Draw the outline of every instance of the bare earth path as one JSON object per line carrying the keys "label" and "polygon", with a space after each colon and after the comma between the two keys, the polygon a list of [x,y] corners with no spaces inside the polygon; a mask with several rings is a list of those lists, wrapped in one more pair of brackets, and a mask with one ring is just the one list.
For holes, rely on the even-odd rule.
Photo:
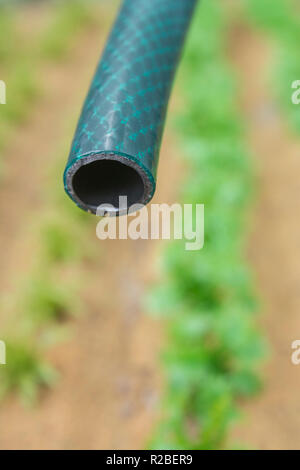
{"label": "bare earth path", "polygon": [[243,27],[238,27],[233,37],[231,49],[240,80],[241,88],[242,107],[247,120],[247,132],[251,147],[256,157],[259,177],[259,196],[254,212],[253,231],[250,243],[249,259],[254,269],[262,298],[264,299],[262,325],[268,336],[272,351],[272,356],[265,369],[266,376],[264,392],[256,399],[251,401],[244,406],[246,421],[235,431],[235,437],[240,441],[259,449],[300,449],[300,368],[291,364],[291,342],[300,337],[300,226],[299,221],[300,199],[300,142],[288,129],[273,101],[266,77],[269,69],[270,51],[263,40],[254,35]]}
{"label": "bare earth path", "polygon": [[[37,407],[26,409],[13,396],[0,405],[0,449],[108,449],[144,448],[156,418],[156,406],[162,382],[158,372],[158,357],[161,341],[161,324],[144,315],[141,301],[143,292],[155,275],[155,258],[159,243],[148,241],[99,241],[99,255],[95,262],[84,264],[82,274],[91,280],[82,295],[83,311],[79,318],[70,323],[74,332],[71,339],[51,351],[50,358],[60,371],[61,379],[55,388],[44,395]],[[14,292],[16,277],[25,272],[35,253],[32,249],[31,235],[26,229],[26,221],[39,216],[45,196],[43,189],[51,163],[47,157],[52,155],[65,137],[65,122],[80,104],[86,92],[87,86],[109,26],[109,22],[102,32],[91,30],[82,38],[72,57],[53,72],[46,70],[48,89],[43,100],[34,112],[30,122],[18,134],[6,153],[7,177],[0,187],[0,213],[1,221],[0,244],[3,249],[0,268],[0,290]],[[159,171],[160,182],[156,201],[173,202],[176,196],[176,182],[181,177],[182,169],[176,159],[176,147],[173,136],[165,135]],[[171,176],[168,171],[171,159],[174,170]],[[94,244],[96,237],[96,218],[95,231],[91,233]]]}

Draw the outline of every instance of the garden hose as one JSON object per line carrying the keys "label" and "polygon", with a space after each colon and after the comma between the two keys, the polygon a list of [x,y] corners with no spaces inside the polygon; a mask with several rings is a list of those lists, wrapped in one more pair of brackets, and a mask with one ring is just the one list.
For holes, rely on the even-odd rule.
{"label": "garden hose", "polygon": [[184,41],[197,0],[124,0],[92,82],[77,128],[64,174],[64,184],[66,192],[79,207],[86,211],[96,214],[99,206],[105,207],[108,214],[120,215],[119,196],[126,196],[128,208],[134,204],[147,204],[154,196],[159,153],[169,97]]}

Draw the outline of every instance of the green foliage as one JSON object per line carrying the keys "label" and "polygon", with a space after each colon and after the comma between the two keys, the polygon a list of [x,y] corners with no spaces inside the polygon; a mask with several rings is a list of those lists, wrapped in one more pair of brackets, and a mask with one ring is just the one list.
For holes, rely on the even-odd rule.
{"label": "green foliage", "polygon": [[39,273],[39,277],[30,279],[26,296],[26,306],[25,306],[27,314],[33,320],[35,325],[39,325],[41,323],[59,321],[59,322],[64,320],[74,313],[73,293],[71,289],[70,285],[61,285],[50,278],[49,273],[43,276]]}
{"label": "green foliage", "polygon": [[47,31],[41,41],[40,49],[44,57],[51,59],[55,59],[55,60],[63,58],[69,50],[76,36],[82,29],[91,24],[94,20],[91,8],[89,8],[89,2],[85,0],[74,0],[70,1],[64,0],[57,3],[56,15],[53,19],[52,23]]}
{"label": "green foliage", "polygon": [[194,449],[217,449],[225,447],[230,424],[238,416],[237,405],[239,397],[251,395],[259,390],[260,384],[257,374],[257,367],[264,354],[265,347],[256,325],[254,312],[258,309],[251,276],[244,259],[244,241],[247,226],[248,206],[253,190],[253,178],[251,165],[243,141],[243,128],[237,107],[235,80],[225,58],[226,26],[226,17],[218,0],[203,0],[199,6],[185,52],[181,77],[181,84],[185,98],[185,108],[178,120],[190,172],[182,193],[184,203],[205,203],[205,245],[201,252],[186,252],[183,241],[172,242],[166,250],[164,257],[164,282],[150,293],[149,308],[152,312],[164,315],[167,321],[168,347],[163,356],[167,381],[167,388],[162,408],[163,418],[151,444],[153,448]]}
{"label": "green foliage", "polygon": [[294,0],[245,0],[248,7],[249,12],[256,25],[260,26],[263,30],[267,30],[276,34],[281,40],[287,41],[296,46],[295,39],[300,39],[299,20],[299,16],[296,11],[299,7]]}
{"label": "green foliage", "polygon": [[18,393],[20,397],[25,404],[31,404],[35,402],[39,388],[52,386],[55,382],[57,375],[53,368],[47,364],[44,360],[41,360],[41,355],[39,351],[22,339],[17,339],[6,343],[6,353],[9,360],[7,364],[0,371],[0,396],[3,397],[9,393]]}
{"label": "green foliage", "polygon": [[7,83],[7,104],[4,106],[0,106],[0,138],[2,147],[12,124],[21,122],[27,116],[37,92],[37,85],[30,55],[26,57],[26,50],[23,45],[22,40],[22,36],[18,29],[15,17],[15,13],[14,8],[10,9],[0,6],[0,45],[1,79]]}
{"label": "green foliage", "polygon": [[0,5],[0,59],[2,67],[6,65],[10,60],[11,56],[15,52],[18,45],[16,28],[15,27],[13,17],[10,11],[6,8]]}
{"label": "green foliage", "polygon": [[47,258],[51,261],[57,262],[68,260],[73,258],[76,253],[76,247],[68,235],[68,233],[60,223],[53,221],[43,227],[44,250],[45,249]]}
{"label": "green foliage", "polygon": [[[45,348],[67,335],[67,320],[80,310],[78,296],[74,295],[77,264],[90,256],[92,249],[85,239],[86,235],[80,223],[84,213],[77,209],[62,196],[61,181],[57,177],[58,171],[55,167],[55,175],[51,176],[51,190],[46,191],[44,212],[48,214],[34,223],[32,232],[36,242],[36,249],[33,255],[35,263],[28,271],[23,286],[3,305],[11,314],[6,326],[6,332],[13,331],[12,340],[7,342],[7,365],[0,370],[0,399],[12,392],[18,394],[25,403],[34,403],[40,390],[53,384],[57,375],[44,358]],[[74,42],[78,40],[78,34],[93,21],[92,10],[85,0],[57,1],[50,9],[50,26],[37,35],[34,40],[22,37],[22,32],[18,30],[17,16],[13,6],[10,10],[0,7],[0,61],[3,67],[1,79],[5,80],[9,86],[6,106],[0,106],[0,134],[1,148],[7,140],[7,135],[13,135],[17,125],[24,122],[31,110],[35,99],[39,97],[40,89],[36,79],[38,70],[50,59],[59,59],[66,56]]]}
{"label": "green foliage", "polygon": [[[67,262],[75,259],[79,259],[81,250],[79,246],[78,233],[70,233],[71,231],[67,223],[63,220],[57,217],[46,222],[42,227],[42,232],[43,246],[45,262],[55,263],[60,262]],[[74,224],[71,223],[71,227],[75,228]]]}
{"label": "green foliage", "polygon": [[37,77],[39,68],[45,60],[59,59],[66,56],[77,39],[80,32],[94,21],[93,10],[88,2],[84,0],[61,0],[56,2],[50,11],[53,16],[47,29],[41,32],[34,40],[26,38],[18,26],[16,11],[16,5],[4,6],[0,4],[0,51],[1,75],[0,79],[5,81],[9,85],[7,89],[7,102],[5,106],[0,106],[0,151],[5,144],[11,131],[18,125],[26,120],[36,100],[40,96],[42,89]]}
{"label": "green foliage", "polygon": [[300,79],[300,52],[299,48],[300,36],[300,25],[299,4],[294,0],[277,0],[273,2],[270,0],[244,0],[252,24],[269,33],[276,43],[275,65],[272,71],[274,79],[272,81],[275,89],[275,93],[292,127],[300,134],[300,116],[299,107],[292,103],[291,97],[294,90],[291,87],[293,82]]}
{"label": "green foliage", "polygon": [[6,126],[23,122],[29,114],[31,107],[39,93],[36,78],[31,68],[32,64],[26,62],[21,60],[16,64],[11,72],[8,76],[7,83],[9,83],[7,102],[6,105],[0,108],[0,119]]}

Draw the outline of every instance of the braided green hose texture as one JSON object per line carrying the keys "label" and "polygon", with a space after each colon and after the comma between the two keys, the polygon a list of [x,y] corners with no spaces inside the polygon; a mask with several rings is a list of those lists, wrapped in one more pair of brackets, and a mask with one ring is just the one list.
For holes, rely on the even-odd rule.
{"label": "braided green hose texture", "polygon": [[99,64],[81,114],[64,175],[65,190],[78,206],[85,210],[95,213],[99,204],[108,203],[118,209],[118,195],[128,195],[128,204],[138,203],[145,204],[151,200],[155,191],[157,166],[162,135],[170,93],[184,41],[197,0],[125,0],[111,33],[102,58]]}

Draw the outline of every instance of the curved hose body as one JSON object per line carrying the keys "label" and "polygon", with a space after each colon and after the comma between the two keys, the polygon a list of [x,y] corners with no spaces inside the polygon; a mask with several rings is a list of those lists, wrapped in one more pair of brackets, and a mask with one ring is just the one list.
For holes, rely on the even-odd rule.
{"label": "curved hose body", "polygon": [[114,206],[114,210],[118,213],[118,195],[128,196],[128,204],[149,202],[154,194],[159,152],[170,92],[184,41],[195,5],[197,0],[125,0],[111,33],[102,58],[98,66],[82,111],[71,149],[70,155],[64,175],[65,190],[81,209],[95,213],[99,205],[104,203]]}

